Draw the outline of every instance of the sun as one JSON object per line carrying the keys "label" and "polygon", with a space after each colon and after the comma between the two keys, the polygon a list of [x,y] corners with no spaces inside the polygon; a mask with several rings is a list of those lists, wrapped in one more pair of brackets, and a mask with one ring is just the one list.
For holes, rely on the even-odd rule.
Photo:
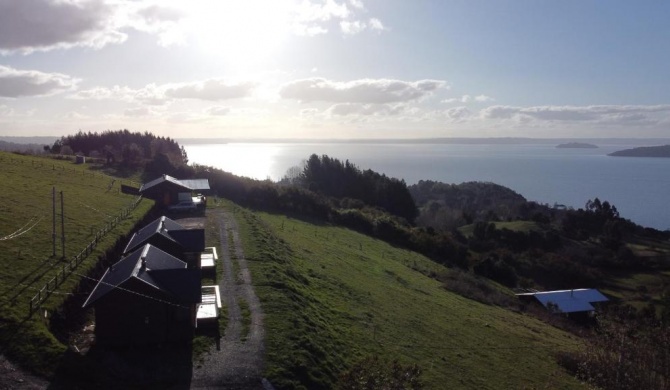
{"label": "sun", "polygon": [[195,0],[189,12],[191,16],[189,29],[191,33],[193,42],[197,47],[207,55],[222,56],[230,65],[234,64],[241,68],[253,66],[262,63],[278,53],[287,37],[290,27],[290,15],[292,2],[288,0],[211,0],[201,1]]}

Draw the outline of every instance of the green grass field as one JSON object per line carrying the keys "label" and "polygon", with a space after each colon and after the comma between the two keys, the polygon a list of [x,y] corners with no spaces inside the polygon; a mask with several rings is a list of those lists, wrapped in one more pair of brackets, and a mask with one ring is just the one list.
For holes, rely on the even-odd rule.
{"label": "green grass field", "polygon": [[[29,301],[40,289],[68,266],[71,259],[80,252],[94,239],[97,232],[106,226],[132,204],[137,197],[120,193],[120,180],[94,171],[87,165],[76,165],[71,162],[5,153],[0,153],[0,182],[4,185],[0,194],[0,260],[3,265],[0,272],[0,353],[7,354],[24,366],[45,375],[53,373],[66,347],[49,332],[47,324],[50,317],[73,292],[80,280],[97,262],[99,256],[115,244],[120,236],[128,233],[139,219],[151,208],[153,202],[144,200],[125,218],[120,219],[113,230],[103,237],[87,258],[55,289],[35,314],[29,317]],[[57,193],[57,239],[56,256],[53,255],[52,234],[53,221],[52,190],[55,186]],[[61,241],[60,196],[63,192],[64,213],[65,253],[64,259]]]}
{"label": "green grass field", "polygon": [[457,388],[496,389],[507,388],[576,388],[582,385],[555,363],[554,352],[581,348],[579,339],[526,315],[478,303],[445,290],[440,283],[425,276],[426,271],[450,272],[420,255],[393,246],[346,229],[304,222],[282,216],[248,212],[229,204],[235,210],[243,233],[243,240],[257,291],[265,314],[268,377],[279,388],[332,388],[340,372],[365,357],[375,355],[385,359],[396,359],[405,364],[418,364],[423,370],[427,389]]}

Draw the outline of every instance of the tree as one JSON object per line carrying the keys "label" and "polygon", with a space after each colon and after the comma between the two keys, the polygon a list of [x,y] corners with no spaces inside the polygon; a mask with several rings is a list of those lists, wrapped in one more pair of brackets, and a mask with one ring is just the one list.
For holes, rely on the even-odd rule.
{"label": "tree", "polygon": [[184,164],[188,164],[188,156],[186,151],[183,145],[182,145],[180,149],[182,159],[182,163]]}
{"label": "tree", "polygon": [[122,152],[122,157],[123,159],[122,164],[127,167],[132,168],[136,168],[142,165],[143,159],[143,151],[136,143],[132,143],[128,145],[124,145]]}
{"label": "tree", "polygon": [[627,313],[617,313],[617,315],[598,316],[598,331],[589,341],[589,345],[580,357],[579,376],[589,384],[605,389],[667,389],[670,378],[670,359],[668,355],[670,348],[670,328],[663,326],[653,326],[640,321]]}
{"label": "tree", "polygon": [[297,166],[293,166],[288,168],[286,172],[280,181],[280,184],[283,184],[297,186],[302,186],[303,182],[304,182],[303,171],[304,168]]}

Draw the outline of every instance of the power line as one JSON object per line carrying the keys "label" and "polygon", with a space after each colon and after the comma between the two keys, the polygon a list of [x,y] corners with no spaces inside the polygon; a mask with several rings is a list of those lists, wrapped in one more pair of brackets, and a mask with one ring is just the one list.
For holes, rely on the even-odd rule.
{"label": "power line", "polygon": [[145,298],[169,305],[185,309],[190,309],[190,307],[171,302],[162,300],[148,295],[112,284],[105,282],[100,279],[96,279],[85,275],[80,274],[76,272],[71,272],[76,275],[96,282],[123,291]]}
{"label": "power line", "polygon": [[34,216],[24,225],[20,228],[14,232],[4,237],[0,238],[0,241],[3,241],[16,238],[28,232],[34,228],[44,217],[44,216],[40,217],[37,221],[33,223],[30,227],[26,228],[36,217],[37,216]]}

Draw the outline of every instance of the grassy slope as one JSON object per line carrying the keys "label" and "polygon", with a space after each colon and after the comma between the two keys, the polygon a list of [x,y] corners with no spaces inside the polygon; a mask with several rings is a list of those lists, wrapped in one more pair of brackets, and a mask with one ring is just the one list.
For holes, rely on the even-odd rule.
{"label": "grassy slope", "polygon": [[[56,257],[52,256],[52,187],[64,192],[66,245],[66,260],[70,259],[84,248],[94,237],[95,232],[132,203],[135,197],[119,193],[119,180],[112,183],[112,177],[93,172],[86,166],[77,166],[70,162],[4,153],[0,153],[0,181],[3,186],[0,196],[0,236],[4,237],[24,227],[38,222],[30,231],[15,238],[0,241],[0,317],[0,353],[7,353],[25,366],[46,375],[52,373],[65,348],[48,330],[46,323],[40,315],[27,316],[29,299],[67,263],[61,259],[61,246],[59,236]],[[77,268],[76,273],[85,274],[97,261],[98,256],[114,244],[119,235],[128,232],[139,218],[146,213],[151,206],[151,202],[142,201],[134,212],[103,239],[92,254]],[[74,274],[69,276],[58,289],[42,306],[51,313],[58,308],[81,279]],[[57,199],[60,214],[60,194]],[[60,236],[60,219],[57,228]]]}
{"label": "grassy slope", "polygon": [[331,388],[339,372],[363,357],[373,354],[407,363],[417,363],[422,367],[427,388],[472,388],[483,389],[548,387],[553,388],[571,388],[581,386],[554,362],[552,355],[555,351],[580,347],[578,339],[527,316],[480,304],[447,291],[436,281],[426,277],[415,269],[446,271],[438,265],[415,253],[400,249],[346,229],[311,224],[281,216],[253,214],[232,206],[237,212],[257,291],[262,301],[266,324],[268,364],[267,375],[279,388]]}

